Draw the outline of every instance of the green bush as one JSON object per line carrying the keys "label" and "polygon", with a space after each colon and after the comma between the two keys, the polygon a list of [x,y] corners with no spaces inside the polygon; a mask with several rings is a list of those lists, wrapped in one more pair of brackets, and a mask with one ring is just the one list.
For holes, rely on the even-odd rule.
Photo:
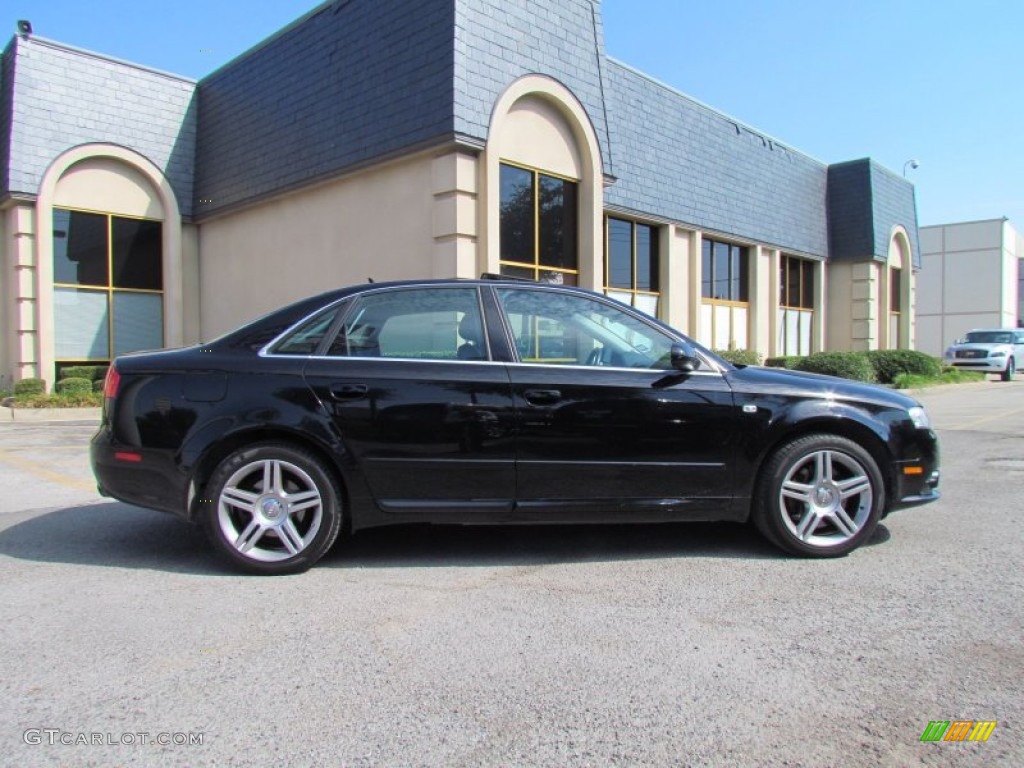
{"label": "green bush", "polygon": [[15,395],[27,395],[44,394],[46,390],[46,385],[44,380],[40,378],[25,378],[15,383],[14,389]]}
{"label": "green bush", "polygon": [[892,384],[902,374],[910,374],[925,377],[934,377],[939,375],[943,367],[940,359],[915,350],[903,349],[893,350],[873,350],[866,353],[869,360],[874,370],[877,381],[884,384]]}
{"label": "green bush", "polygon": [[795,369],[802,371],[824,374],[865,382],[875,382],[875,376],[874,369],[866,354],[862,352],[820,352],[811,355],[799,362]]}
{"label": "green bush", "polygon": [[14,407],[30,409],[48,408],[89,407],[102,406],[103,402],[102,394],[89,391],[81,392],[77,391],[51,394],[36,394],[16,398]]}
{"label": "green bush", "polygon": [[731,363],[735,365],[752,365],[756,366],[761,364],[761,355],[754,350],[740,349],[719,349],[713,350],[715,354]]}
{"label": "green bush", "polygon": [[775,367],[789,369],[795,369],[800,362],[805,359],[803,356],[782,356],[778,357],[769,357],[764,362],[765,367]]}
{"label": "green bush", "polygon": [[71,366],[65,367],[60,370],[60,379],[79,378],[84,378],[93,381],[103,380],[106,374],[107,366],[101,365],[96,365],[92,366]]}
{"label": "green bush", "polygon": [[105,379],[101,379],[93,382],[92,388],[93,392],[97,392],[102,393],[105,388]]}
{"label": "green bush", "polygon": [[59,380],[56,384],[55,389],[56,393],[62,394],[67,393],[88,393],[93,391],[93,383],[89,378],[76,377],[71,378],[66,378]]}

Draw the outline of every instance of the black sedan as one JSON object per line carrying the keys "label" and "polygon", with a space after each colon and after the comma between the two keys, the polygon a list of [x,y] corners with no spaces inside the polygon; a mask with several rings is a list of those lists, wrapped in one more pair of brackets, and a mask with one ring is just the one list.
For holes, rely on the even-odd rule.
{"label": "black sedan", "polygon": [[343,532],[399,523],[457,524],[751,520],[770,541],[791,554],[820,557],[844,556],[870,537],[880,518],[893,510],[938,499],[938,445],[923,407],[902,393],[834,378],[758,367],[734,367],[660,322],[604,296],[580,289],[496,279],[366,284],[299,301],[203,346],[118,357],[107,376],[103,422],[90,450],[101,493],[132,504],[170,512],[204,527],[217,550],[243,570],[267,574],[296,573],[316,563]]}

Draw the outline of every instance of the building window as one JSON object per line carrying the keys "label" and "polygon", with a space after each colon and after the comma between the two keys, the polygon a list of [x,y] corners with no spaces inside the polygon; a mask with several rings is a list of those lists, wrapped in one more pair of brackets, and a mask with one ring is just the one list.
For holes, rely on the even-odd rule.
{"label": "building window", "polygon": [[778,345],[779,355],[807,355],[811,353],[811,346],[815,304],[814,297],[815,261],[782,255],[780,262],[780,305],[778,317]]}
{"label": "building window", "polygon": [[705,238],[702,242],[702,272],[701,341],[715,349],[730,349],[747,348],[750,317],[749,306],[749,263],[748,248]]}
{"label": "building window", "polygon": [[121,353],[162,347],[163,340],[162,223],[158,221],[76,210],[54,209],[53,250],[55,349],[58,368],[71,363],[105,363]]}
{"label": "building window", "polygon": [[891,268],[889,274],[889,305],[890,311],[889,334],[889,349],[898,349],[903,345],[900,331],[902,307],[902,283],[901,268]]}
{"label": "building window", "polygon": [[748,248],[722,242],[704,239],[702,243],[702,296],[707,300],[747,303],[749,299]]}
{"label": "building window", "polygon": [[787,256],[782,256],[780,264],[780,306],[789,308],[814,310],[814,274],[815,262],[810,260]]}
{"label": "building window", "polygon": [[502,163],[500,167],[500,272],[505,275],[559,284],[576,285],[578,280],[577,220],[577,182],[530,169]]}
{"label": "building window", "polygon": [[650,315],[657,316],[659,293],[659,252],[657,228],[647,225],[608,216],[606,220],[605,275],[606,294],[638,308]]}

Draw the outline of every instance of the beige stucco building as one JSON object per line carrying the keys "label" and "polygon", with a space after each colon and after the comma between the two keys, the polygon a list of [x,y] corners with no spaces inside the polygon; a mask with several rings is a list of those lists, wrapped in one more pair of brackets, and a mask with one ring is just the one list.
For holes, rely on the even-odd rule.
{"label": "beige stucco building", "polygon": [[598,1],[498,2],[491,0],[427,0],[411,9],[397,0],[325,4],[199,82],[38,38],[16,36],[3,54],[0,216],[0,387],[30,375],[53,381],[62,366],[103,361],[135,349],[199,342],[298,297],[353,282],[498,273],[580,285],[611,294],[671,323],[711,348],[750,348],[768,356],[823,350],[914,346],[918,257],[916,210],[912,185],[869,159],[826,165],[605,55]]}

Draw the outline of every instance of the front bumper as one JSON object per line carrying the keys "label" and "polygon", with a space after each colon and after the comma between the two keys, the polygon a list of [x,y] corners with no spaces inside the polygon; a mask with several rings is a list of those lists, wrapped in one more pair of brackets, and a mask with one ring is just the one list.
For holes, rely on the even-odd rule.
{"label": "front bumper", "polygon": [[969,371],[973,371],[987,373],[1000,373],[1004,371],[1007,365],[1007,358],[944,358],[944,365]]}

